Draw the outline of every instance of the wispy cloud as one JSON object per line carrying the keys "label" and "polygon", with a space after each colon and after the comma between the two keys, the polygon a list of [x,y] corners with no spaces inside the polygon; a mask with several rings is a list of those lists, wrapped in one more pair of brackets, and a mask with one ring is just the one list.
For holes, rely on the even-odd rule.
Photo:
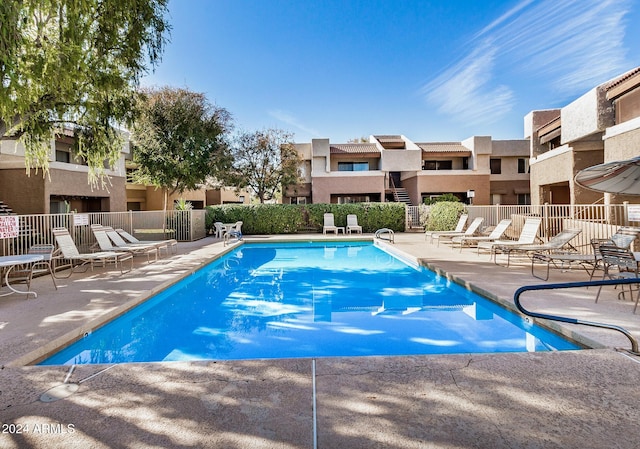
{"label": "wispy cloud", "polygon": [[319,136],[321,134],[315,129],[310,127],[299,121],[296,117],[285,111],[279,110],[271,110],[267,112],[270,116],[282,122],[308,134],[315,137]]}
{"label": "wispy cloud", "polygon": [[491,85],[492,73],[495,63],[497,48],[486,41],[453,67],[425,86],[422,91],[429,103],[437,105],[438,112],[455,117],[462,122],[472,125],[490,123],[495,115],[502,115],[510,110],[513,102],[513,92],[507,87],[503,85]]}
{"label": "wispy cloud", "polygon": [[[547,89],[561,94],[565,97],[580,93],[618,74],[628,67],[624,45],[625,17],[631,9],[633,0],[546,0],[538,1],[524,0],[476,33],[471,43],[472,50],[462,56],[436,78],[424,85],[421,91],[427,101],[441,112],[472,124],[496,122],[511,110],[517,99],[516,87],[522,81],[543,82]],[[507,84],[506,79],[515,79],[519,82]]]}

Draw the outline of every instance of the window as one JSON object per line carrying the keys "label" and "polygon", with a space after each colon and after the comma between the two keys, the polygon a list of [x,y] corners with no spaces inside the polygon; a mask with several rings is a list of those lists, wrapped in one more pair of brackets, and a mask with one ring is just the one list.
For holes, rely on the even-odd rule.
{"label": "window", "polygon": [[424,160],[423,163],[423,170],[452,170],[453,163],[452,160]]}
{"label": "window", "polygon": [[531,203],[530,194],[518,194],[517,197],[517,204],[520,205],[530,205]]}
{"label": "window", "polygon": [[530,171],[529,163],[528,159],[523,158],[519,158],[518,161],[518,173],[529,173]]}
{"label": "window", "polygon": [[490,159],[490,173],[493,174],[501,174],[501,159]]}
{"label": "window", "polygon": [[338,162],[338,171],[369,171],[369,162]]}
{"label": "window", "polygon": [[497,205],[502,204],[502,195],[500,194],[491,194],[491,205]]}
{"label": "window", "polygon": [[70,153],[71,152],[62,150],[56,149],[55,154],[56,161],[59,162],[70,163]]}

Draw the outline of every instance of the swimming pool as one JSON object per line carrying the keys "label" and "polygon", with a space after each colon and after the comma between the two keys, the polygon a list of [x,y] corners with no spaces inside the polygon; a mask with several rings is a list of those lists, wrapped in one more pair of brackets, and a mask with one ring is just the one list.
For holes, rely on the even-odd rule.
{"label": "swimming pool", "polygon": [[370,242],[306,242],[302,243],[246,243],[125,314],[43,361],[42,365],[197,360],[224,360],[311,357],[543,351],[579,349],[576,345],[538,326],[532,324],[492,302],[424,268],[400,259]]}

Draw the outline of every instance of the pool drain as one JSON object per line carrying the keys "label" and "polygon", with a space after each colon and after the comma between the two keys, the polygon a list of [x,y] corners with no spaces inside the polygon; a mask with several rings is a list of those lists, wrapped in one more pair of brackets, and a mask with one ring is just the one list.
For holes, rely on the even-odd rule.
{"label": "pool drain", "polygon": [[46,403],[50,402],[54,402],[58,400],[66,398],[77,392],[79,388],[79,384],[75,383],[63,383],[52,388],[48,390],[40,396],[40,401]]}

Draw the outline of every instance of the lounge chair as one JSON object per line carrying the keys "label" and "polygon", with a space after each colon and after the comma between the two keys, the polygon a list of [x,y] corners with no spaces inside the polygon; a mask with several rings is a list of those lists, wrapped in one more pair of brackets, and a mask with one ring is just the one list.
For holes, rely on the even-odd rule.
{"label": "lounge chair", "polygon": [[441,243],[439,242],[448,240],[451,241],[454,237],[463,236],[473,236],[477,231],[484,220],[484,217],[476,217],[465,231],[463,232],[439,233],[431,237],[438,241],[437,247]]}
{"label": "lounge chair", "polygon": [[512,254],[524,254],[529,255],[534,253],[549,252],[562,250],[568,246],[571,250],[575,251],[575,248],[572,247],[569,242],[583,231],[580,229],[565,229],[560,232],[551,238],[546,243],[540,244],[506,245],[497,245],[494,249],[494,261],[497,265],[497,253],[504,253],[507,257],[507,267],[510,265],[510,259]]}
{"label": "lounge chair", "polygon": [[350,233],[354,232],[362,234],[362,226],[358,225],[358,219],[357,215],[353,214],[349,214],[348,216],[347,214],[347,221],[346,230],[347,234],[352,234]]}
{"label": "lounge chair", "polygon": [[[640,234],[640,228],[636,227],[623,226],[619,228],[609,239],[601,239],[595,238],[590,240],[592,254],[565,253],[535,253],[532,257],[532,275],[543,280],[548,280],[551,265],[563,269],[570,269],[572,265],[576,264],[581,266],[589,275],[592,280],[596,270],[603,269],[602,264],[602,257],[598,246],[605,244],[610,244],[615,245],[620,248],[628,249],[635,240]],[[535,263],[546,263],[546,276],[542,277],[535,274],[534,269]]]}
{"label": "lounge chair", "polygon": [[[584,269],[590,276],[590,281],[592,280],[596,270],[600,268],[602,259],[599,250],[600,243],[611,243],[611,239],[592,239],[590,243],[592,247],[592,254],[584,254],[573,252],[534,252],[531,258],[531,274],[537,278],[545,281],[549,279],[550,269],[552,265],[563,270],[570,270],[573,265],[578,265]],[[546,271],[544,277],[537,275],[535,271],[535,266],[542,263],[546,265]]]}
{"label": "lounge chair", "polygon": [[146,254],[147,256],[148,262],[151,263],[151,255],[155,256],[153,261],[157,261],[158,255],[158,248],[152,245],[133,245],[117,246],[113,244],[104,228],[100,225],[95,225],[90,225],[98,246],[102,251],[127,252],[133,256]]}
{"label": "lounge chair", "polygon": [[88,265],[93,269],[95,262],[101,262],[103,266],[109,262],[113,262],[117,268],[119,264],[121,273],[125,272],[123,269],[123,262],[130,259],[131,263],[130,271],[133,267],[133,255],[129,253],[125,253],[112,251],[105,251],[89,253],[79,253],[79,252],[71,236],[66,228],[55,228],[52,230],[58,248],[53,256],[58,259],[64,259],[70,261],[70,265],[71,271],[69,276],[74,272],[76,267],[73,263],[80,262],[80,267]]}
{"label": "lounge chair", "polygon": [[[633,253],[628,249],[621,248],[615,245],[606,244],[602,244],[599,248],[602,258],[604,269],[603,280],[607,277],[612,280],[617,279],[638,279],[638,284],[640,284],[640,276],[638,262]],[[634,306],[633,312],[635,315],[640,297],[640,290]],[[624,298],[625,295],[624,284],[623,289],[618,295],[618,299]],[[595,300],[597,303],[602,289],[602,284],[598,290]],[[632,296],[633,292],[630,284],[630,293]]]}
{"label": "lounge chair", "polygon": [[465,245],[476,245],[480,242],[490,242],[498,240],[502,237],[512,222],[512,219],[503,219],[494,228],[489,235],[485,236],[468,236],[464,235],[455,237],[452,240],[452,246],[458,244],[460,247],[460,252],[462,249]]}
{"label": "lounge chair", "polygon": [[438,234],[455,232],[458,233],[463,232],[465,226],[468,219],[468,214],[462,214],[459,218],[458,222],[455,228],[451,230],[443,231],[425,231],[425,240],[429,239],[430,243],[433,243],[433,237]]}
{"label": "lounge chair", "polygon": [[518,240],[517,241],[511,240],[499,240],[487,242],[479,242],[477,246],[477,252],[480,253],[480,250],[486,250],[490,252],[490,258],[494,258],[495,254],[495,247],[500,246],[504,247],[510,245],[519,246],[517,245],[534,244],[542,220],[538,217],[528,217],[525,221]]}
{"label": "lounge chair", "polygon": [[154,241],[142,241],[137,238],[126,231],[120,228],[114,230],[124,239],[130,244],[155,244],[160,248],[164,247],[168,253],[169,248],[175,255],[177,252],[177,243],[178,243],[176,239],[170,239]]}
{"label": "lounge chair", "polygon": [[[158,256],[160,256],[160,250],[164,248],[168,255],[169,252],[168,247],[168,243],[162,242],[146,242],[132,243],[126,242],[122,236],[111,227],[103,226],[103,229],[106,233],[110,241],[118,248],[125,248],[130,247],[143,249],[154,248],[156,249],[156,261]],[[151,250],[149,254],[153,253]]]}
{"label": "lounge chair", "polygon": [[337,236],[338,232],[338,228],[335,226],[334,221],[334,217],[333,213],[325,213],[324,215],[323,234],[326,234],[328,232],[334,232]]}

